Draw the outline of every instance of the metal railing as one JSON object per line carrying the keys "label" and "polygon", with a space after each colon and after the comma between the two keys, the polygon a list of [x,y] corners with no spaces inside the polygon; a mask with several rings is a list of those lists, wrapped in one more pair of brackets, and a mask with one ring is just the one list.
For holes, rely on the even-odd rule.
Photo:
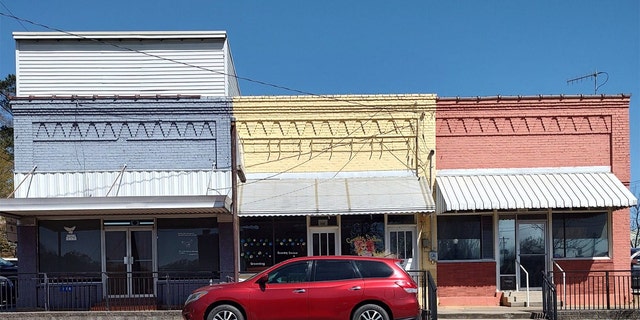
{"label": "metal railing", "polygon": [[131,273],[54,273],[20,274],[11,280],[11,290],[0,277],[0,300],[7,302],[0,304],[0,311],[94,311],[165,310],[180,309],[187,297],[194,289],[219,281],[219,272],[151,272]]}
{"label": "metal railing", "polygon": [[428,284],[428,297],[429,305],[428,303],[429,308],[428,319],[433,320],[438,320],[437,303],[437,287],[435,281],[432,276],[430,272],[427,272]]}
{"label": "metal railing", "polygon": [[437,287],[433,278],[429,271],[421,270],[409,270],[408,272],[419,286],[418,294],[421,307],[423,314],[420,316],[425,320],[437,320]]}
{"label": "metal railing", "polygon": [[579,271],[568,270],[561,273],[550,272],[550,276],[554,277],[554,282],[564,281],[562,290],[563,300],[560,307],[565,310],[603,310],[626,309],[640,309],[640,274],[635,274],[628,270]]}
{"label": "metal railing", "polygon": [[552,281],[553,278],[551,274],[547,275],[543,273],[542,290],[542,297],[543,313],[545,318],[551,320],[557,320],[557,294],[556,287]]}
{"label": "metal railing", "polygon": [[527,307],[530,306],[530,286],[529,273],[522,265],[517,259],[516,262],[521,270],[524,272],[526,279],[526,298],[527,296],[526,305]]}
{"label": "metal railing", "polygon": [[[563,295],[560,304],[562,307],[565,303],[566,299],[566,274],[563,268],[555,261],[553,261],[554,266],[558,268],[562,275],[562,291]],[[555,284],[554,279],[554,277],[551,277],[551,281]]]}

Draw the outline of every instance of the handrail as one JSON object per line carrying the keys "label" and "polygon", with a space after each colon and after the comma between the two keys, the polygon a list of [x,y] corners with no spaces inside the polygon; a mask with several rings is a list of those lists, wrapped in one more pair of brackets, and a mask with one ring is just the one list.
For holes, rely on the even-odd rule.
{"label": "handrail", "polygon": [[[564,308],[564,304],[566,303],[566,273],[560,265],[555,261],[553,261],[553,263],[559,270],[562,274],[562,284],[563,298],[561,302],[561,304]],[[552,281],[553,279],[555,277],[552,277]]]}
{"label": "handrail", "polygon": [[529,307],[530,305],[530,299],[529,280],[529,275],[528,271],[524,268],[518,260],[516,260],[516,262],[519,266],[522,271],[524,271],[526,278],[526,287],[527,299],[526,306]]}

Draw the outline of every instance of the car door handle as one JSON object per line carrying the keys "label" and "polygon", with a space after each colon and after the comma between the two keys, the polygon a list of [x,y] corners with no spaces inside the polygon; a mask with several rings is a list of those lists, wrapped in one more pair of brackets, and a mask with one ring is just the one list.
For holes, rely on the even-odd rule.
{"label": "car door handle", "polygon": [[359,286],[356,286],[352,287],[348,290],[355,291],[361,290],[361,287]]}
{"label": "car door handle", "polygon": [[293,293],[304,293],[307,291],[304,289],[297,289],[293,290]]}

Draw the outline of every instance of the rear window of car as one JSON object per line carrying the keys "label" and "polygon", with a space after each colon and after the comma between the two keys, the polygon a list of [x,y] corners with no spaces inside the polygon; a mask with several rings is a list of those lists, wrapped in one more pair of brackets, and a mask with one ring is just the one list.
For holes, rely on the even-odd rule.
{"label": "rear window of car", "polygon": [[358,277],[350,261],[346,260],[316,260],[315,281],[319,281],[342,280],[348,279],[359,278]]}
{"label": "rear window of car", "polygon": [[363,278],[385,278],[391,276],[393,273],[393,269],[385,263],[377,261],[368,261],[354,261]]}

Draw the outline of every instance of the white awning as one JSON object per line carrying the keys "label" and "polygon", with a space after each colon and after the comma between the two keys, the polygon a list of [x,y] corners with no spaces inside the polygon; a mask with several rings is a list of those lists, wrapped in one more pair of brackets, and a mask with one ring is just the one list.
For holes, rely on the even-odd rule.
{"label": "white awning", "polygon": [[282,179],[251,179],[239,186],[239,213],[240,217],[255,216],[329,215],[360,214],[384,214],[425,213],[434,212],[435,207],[428,184],[425,180],[414,177],[388,177],[318,178]]}
{"label": "white awning", "polygon": [[437,213],[461,211],[562,208],[620,208],[633,206],[637,204],[637,199],[607,167],[580,167],[578,168],[540,168],[518,169],[464,170],[441,170],[437,172],[436,185]]}
{"label": "white awning", "polygon": [[0,215],[11,217],[41,216],[98,215],[169,214],[230,214],[231,200],[227,195],[206,195],[204,196],[161,196],[95,197],[22,198],[0,199]]}

